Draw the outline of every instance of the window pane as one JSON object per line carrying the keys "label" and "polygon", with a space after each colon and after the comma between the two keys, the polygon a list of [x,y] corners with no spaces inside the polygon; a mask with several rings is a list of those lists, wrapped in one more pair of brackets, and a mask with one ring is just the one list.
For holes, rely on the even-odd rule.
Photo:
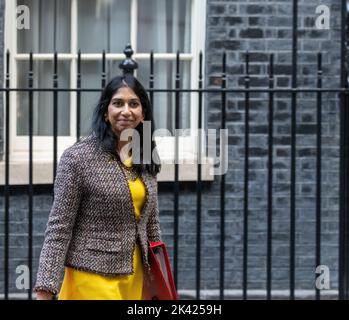
{"label": "window pane", "polygon": [[[41,136],[46,135],[53,136],[53,92],[34,92],[33,97],[33,134]],[[65,92],[58,92],[58,134],[60,136],[66,136],[70,135],[70,104],[69,93]],[[17,95],[17,135],[29,135],[29,96],[28,92],[19,92]],[[52,61],[34,61],[34,87],[45,88],[53,88],[53,83],[52,77],[53,69],[53,65]],[[66,61],[58,61],[58,73],[59,87],[66,88],[70,86],[69,74],[70,70],[70,63]],[[18,68],[19,72],[18,77],[18,86],[21,88],[28,86],[27,76],[29,68],[29,63],[25,61],[18,61]]]}
{"label": "window pane", "polygon": [[[80,122],[81,130],[81,135],[86,137],[89,133],[91,124],[93,109],[97,104],[102,91],[95,91],[91,92],[83,91],[81,94],[81,118]],[[102,89],[101,79],[102,69],[102,61],[81,61],[81,87],[84,88],[96,89],[100,88]],[[106,69],[108,73],[108,62],[107,62]]]}
{"label": "window pane", "polygon": [[137,52],[149,52],[152,50],[163,53],[175,52],[178,50],[181,52],[190,52],[190,30],[191,0],[138,0],[138,22],[137,45]]}
{"label": "window pane", "polygon": [[[154,92],[153,111],[153,115],[156,129],[165,128],[169,130],[173,133],[173,129],[175,128],[175,92]],[[154,87],[158,89],[171,89],[175,88],[175,79],[176,63],[173,61],[154,61]],[[180,128],[187,129],[185,128],[190,128],[190,93],[180,93],[179,106],[180,104]],[[139,67],[137,71],[137,77],[144,86],[145,88],[149,88],[149,84],[150,66],[148,61],[139,61]],[[180,88],[190,89],[190,61],[181,61],[180,70],[181,77]]]}
{"label": "window pane", "polygon": [[[102,61],[83,61],[81,64],[81,76],[82,81],[81,86],[84,88],[101,88],[101,91],[97,92],[81,92],[81,135],[84,136],[89,135],[91,127],[91,123],[93,111],[99,100],[101,94],[102,88],[101,78],[102,68]],[[118,66],[121,60],[115,60],[111,61],[109,59],[106,63],[106,85],[110,79],[118,75],[121,75],[122,73]]]}
{"label": "window pane", "polygon": [[26,29],[18,30],[17,35],[18,49],[18,53],[29,53],[31,50],[36,53],[51,53],[56,50],[62,53],[66,53],[70,52],[70,37],[71,31],[70,27],[71,11],[70,0],[19,0],[17,5],[25,5],[29,7],[30,13],[30,29]]}
{"label": "window pane", "polygon": [[[81,94],[81,121],[80,119],[81,135],[86,137],[89,133],[91,124],[92,117],[92,113],[94,108],[97,104],[101,93],[101,91],[96,92],[92,92],[83,91]],[[98,88],[102,88],[101,84],[102,62],[100,61],[82,61],[81,66],[81,86],[84,88],[92,88],[96,89]]]}
{"label": "window pane", "polygon": [[78,0],[78,48],[80,48],[83,53],[99,53],[103,51],[115,53],[118,52],[123,52],[125,46],[130,40],[130,0]]}

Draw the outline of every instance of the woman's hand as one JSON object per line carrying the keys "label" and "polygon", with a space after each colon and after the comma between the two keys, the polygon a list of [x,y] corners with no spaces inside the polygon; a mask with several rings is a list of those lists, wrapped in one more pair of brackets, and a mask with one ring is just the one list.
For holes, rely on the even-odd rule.
{"label": "woman's hand", "polygon": [[37,300],[52,300],[53,296],[53,294],[45,291],[38,291],[37,294]]}

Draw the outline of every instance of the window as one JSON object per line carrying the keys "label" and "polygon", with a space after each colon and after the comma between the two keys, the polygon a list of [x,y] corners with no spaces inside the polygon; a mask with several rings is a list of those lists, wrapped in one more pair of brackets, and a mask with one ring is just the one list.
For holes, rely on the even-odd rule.
{"label": "window", "polygon": [[[34,87],[52,88],[53,82],[53,52],[58,51],[58,71],[59,87],[76,88],[77,52],[81,49],[82,88],[101,88],[102,54],[103,49],[107,54],[107,79],[121,73],[118,65],[124,58],[123,51],[127,43],[131,43],[139,67],[135,74],[145,86],[149,87],[149,52],[154,50],[154,59],[155,87],[163,89],[174,87],[176,50],[181,52],[181,88],[197,87],[198,52],[204,48],[205,13],[205,1],[195,0],[19,0],[7,0],[5,22],[5,47],[11,51],[11,87],[27,87],[28,58],[31,50],[34,54]],[[34,92],[34,160],[52,160],[53,106],[53,92]],[[11,147],[11,159],[27,159],[28,143],[28,92],[11,93]],[[58,133],[59,153],[75,141],[76,105],[76,92],[58,92]],[[154,119],[156,128],[166,128],[173,132],[174,126],[174,93],[154,93]],[[197,128],[197,94],[182,93],[180,97],[181,128]],[[92,111],[98,100],[100,92],[81,92],[81,136],[88,134]],[[15,25],[16,5],[27,5],[30,10],[30,29],[17,30]]]}

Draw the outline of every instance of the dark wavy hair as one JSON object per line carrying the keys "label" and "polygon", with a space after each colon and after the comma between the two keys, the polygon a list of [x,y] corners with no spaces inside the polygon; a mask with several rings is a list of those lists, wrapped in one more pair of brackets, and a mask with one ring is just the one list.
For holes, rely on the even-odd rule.
{"label": "dark wavy hair", "polygon": [[[112,97],[117,92],[119,88],[127,86],[133,90],[140,100],[142,107],[145,121],[151,121],[151,135],[153,138],[154,128],[154,123],[151,104],[146,91],[140,82],[131,74],[126,74],[122,76],[117,76],[111,79],[102,92],[99,101],[94,109],[92,117],[91,132],[93,134],[100,139],[107,150],[120,160],[116,147],[119,141],[119,137],[111,130],[110,123],[105,122],[104,116],[107,111],[109,105]],[[161,168],[160,159],[156,147],[155,141],[151,140],[151,150],[152,152],[151,163],[143,163],[143,123],[141,123],[135,128],[138,132],[140,137],[140,156],[141,162],[140,164],[134,163],[134,166],[139,173],[142,172],[147,171],[153,175],[155,175],[160,172]]]}

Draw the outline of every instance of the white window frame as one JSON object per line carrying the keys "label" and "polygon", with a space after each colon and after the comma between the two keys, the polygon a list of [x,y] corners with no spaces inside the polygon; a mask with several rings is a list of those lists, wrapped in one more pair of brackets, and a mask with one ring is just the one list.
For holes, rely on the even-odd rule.
{"label": "white window frame", "polygon": [[[199,52],[202,51],[204,61],[205,50],[206,16],[206,1],[198,0],[192,0],[191,15],[191,53],[185,53],[181,54],[181,61],[191,61],[191,77],[190,84],[191,88],[198,88],[198,76]],[[17,53],[17,46],[16,13],[17,0],[5,0],[5,45],[4,56],[6,56],[6,50],[9,49],[11,54],[10,59],[10,88],[17,88],[17,61],[25,60],[29,60],[29,54],[21,54]],[[10,92],[10,156],[11,162],[19,162],[28,161],[29,153],[29,141],[28,136],[17,136],[17,121],[16,117],[17,97],[17,92]],[[77,0],[71,0],[71,53],[58,53],[58,60],[71,61],[70,68],[70,88],[76,88],[77,45],[78,39],[77,4]],[[53,161],[53,136],[33,136],[33,141],[34,145],[33,156],[34,163],[48,163]],[[72,136],[58,136],[58,159],[66,148],[73,144],[76,140],[75,134],[76,112],[76,92],[70,92],[70,123]],[[131,45],[135,53],[133,57],[136,61],[149,60],[149,53],[137,53],[137,0],[131,0]],[[190,158],[195,157],[194,153],[197,139],[195,136],[180,137],[180,152],[181,158]],[[174,137],[165,137],[156,139],[161,159],[166,160],[173,159],[173,150],[169,149],[173,143]],[[198,115],[198,94],[194,92],[190,96],[191,113],[190,118],[190,129],[197,129]],[[176,61],[176,53],[154,53],[154,60],[169,60]],[[92,60],[97,61],[102,59],[102,54],[81,54],[81,60],[84,61]],[[41,53],[43,54],[33,54],[33,60],[53,60],[53,54]],[[125,54],[114,54],[106,53],[106,60],[115,59],[125,59]],[[201,126],[204,128],[204,119]]]}

